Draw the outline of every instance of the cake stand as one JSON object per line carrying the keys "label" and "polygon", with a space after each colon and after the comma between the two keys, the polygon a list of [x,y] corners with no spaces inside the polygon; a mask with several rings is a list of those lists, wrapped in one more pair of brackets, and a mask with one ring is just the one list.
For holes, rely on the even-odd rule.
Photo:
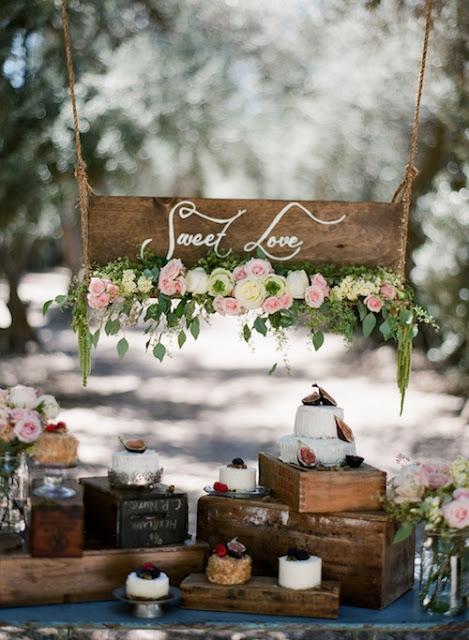
{"label": "cake stand", "polygon": [[212,486],[208,486],[204,487],[204,490],[208,495],[222,497],[242,499],[259,498],[265,497],[270,495],[272,489],[259,485],[252,491],[225,491],[227,492],[216,491]]}
{"label": "cake stand", "polygon": [[119,600],[127,603],[131,605],[133,615],[142,618],[155,618],[163,616],[165,607],[175,606],[180,601],[181,593],[180,588],[170,586],[169,592],[167,596],[154,601],[150,600],[140,600],[128,598],[126,592],[125,586],[122,586],[115,589],[113,592],[114,597]]}

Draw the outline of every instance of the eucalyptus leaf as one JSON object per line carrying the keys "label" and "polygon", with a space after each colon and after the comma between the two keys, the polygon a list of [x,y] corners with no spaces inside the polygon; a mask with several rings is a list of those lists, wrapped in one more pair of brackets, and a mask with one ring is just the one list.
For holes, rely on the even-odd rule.
{"label": "eucalyptus leaf", "polygon": [[167,296],[163,294],[159,294],[159,305],[162,312],[163,313],[165,313],[169,311],[171,307],[171,299]]}
{"label": "eucalyptus leaf", "polygon": [[365,317],[362,322],[363,335],[366,337],[370,336],[374,329],[377,323],[377,319],[375,315],[371,312],[369,312]]}
{"label": "eucalyptus leaf", "polygon": [[312,339],[313,345],[315,350],[317,351],[320,349],[324,342],[324,336],[322,332],[321,331],[317,331],[313,334]]}
{"label": "eucalyptus leaf", "polygon": [[117,334],[120,328],[120,323],[118,319],[110,319],[106,322],[105,327],[105,333],[108,335],[113,335]]}
{"label": "eucalyptus leaf", "polygon": [[396,532],[392,541],[394,545],[408,538],[412,534],[414,529],[414,525],[409,523],[403,523]]}
{"label": "eucalyptus leaf", "polygon": [[121,338],[117,344],[117,350],[118,356],[120,359],[124,357],[128,350],[129,346],[127,339],[123,337],[124,338]]}
{"label": "eucalyptus leaf", "polygon": [[379,330],[380,332],[383,336],[385,340],[387,340],[391,337],[392,333],[392,328],[388,318],[379,326]]}
{"label": "eucalyptus leaf", "polygon": [[259,316],[258,316],[255,321],[253,325],[253,328],[262,335],[266,336],[268,330],[265,322],[264,319]]}
{"label": "eucalyptus leaf", "polygon": [[368,312],[367,308],[361,300],[358,300],[357,305],[360,321],[363,322],[363,321],[366,316]]}
{"label": "eucalyptus leaf", "polygon": [[91,335],[91,343],[95,349],[96,348],[97,348],[100,336],[100,329],[98,329],[92,334]]}
{"label": "eucalyptus leaf", "polygon": [[243,331],[243,337],[246,342],[249,342],[250,339],[252,334],[251,330],[247,324],[245,324],[244,323],[242,333]]}
{"label": "eucalyptus leaf", "polygon": [[177,338],[179,348],[182,348],[185,343],[187,339],[186,335],[184,331],[180,331]]}
{"label": "eucalyptus leaf", "polygon": [[268,373],[268,375],[271,375],[276,371],[278,363],[277,362],[273,364]]}
{"label": "eucalyptus leaf", "polygon": [[44,316],[45,315],[46,315],[51,305],[53,304],[54,300],[52,299],[47,301],[43,304],[42,312]]}
{"label": "eucalyptus leaf", "polygon": [[56,304],[58,304],[60,307],[66,300],[66,295],[57,295],[54,300]]}
{"label": "eucalyptus leaf", "polygon": [[161,363],[166,353],[166,348],[161,342],[157,343],[153,349],[153,354],[155,358],[157,358]]}
{"label": "eucalyptus leaf", "polygon": [[404,324],[408,325],[412,323],[413,319],[413,312],[408,309],[402,309],[400,312],[399,317],[400,321]]}
{"label": "eucalyptus leaf", "polygon": [[189,329],[192,335],[195,340],[198,338],[200,331],[200,322],[198,316],[191,321],[191,322],[189,326]]}

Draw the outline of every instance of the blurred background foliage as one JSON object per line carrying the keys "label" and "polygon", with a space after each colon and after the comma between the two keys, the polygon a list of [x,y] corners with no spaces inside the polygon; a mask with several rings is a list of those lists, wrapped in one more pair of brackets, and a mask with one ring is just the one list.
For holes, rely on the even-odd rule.
{"label": "blurred background foliage", "polygon": [[[423,31],[423,0],[314,0],[132,0],[69,0],[83,146],[92,186],[99,193],[188,196],[374,200],[389,200],[404,173]],[[17,289],[27,270],[47,270],[62,263],[76,273],[81,263],[70,104],[67,90],[59,2],[48,0],[3,0],[0,9],[0,271],[9,286],[9,322],[0,331],[0,353],[24,352],[36,337]],[[434,21],[426,83],[411,227],[409,273],[421,299],[442,324],[441,335],[422,335],[421,345],[435,363],[469,372],[469,215],[468,158],[469,108],[465,70],[468,62],[469,6],[460,0],[435,0]]]}

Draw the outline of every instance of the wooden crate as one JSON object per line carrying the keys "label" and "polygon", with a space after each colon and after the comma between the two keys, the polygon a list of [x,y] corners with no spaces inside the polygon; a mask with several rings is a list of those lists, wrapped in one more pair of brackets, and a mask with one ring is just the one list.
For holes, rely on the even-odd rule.
{"label": "wooden crate", "polygon": [[341,597],[344,603],[356,606],[379,609],[387,606],[412,587],[414,575],[414,536],[393,546],[392,541],[395,529],[391,519],[383,512],[347,512],[320,514],[301,514],[291,510],[288,506],[270,499],[258,500],[235,500],[222,497],[206,496],[198,500],[198,538],[209,543],[212,547],[218,542],[228,540],[236,536],[246,545],[253,560],[253,574],[277,576],[277,559],[291,547],[303,548],[322,558],[324,580],[335,580],[341,582]]}
{"label": "wooden crate", "polygon": [[252,613],[275,615],[332,618],[338,618],[340,585],[338,582],[328,581],[323,582],[320,587],[306,590],[293,590],[280,587],[276,578],[260,576],[252,577],[250,581],[243,585],[216,585],[209,582],[204,574],[191,574],[181,583],[182,599],[182,607],[206,610]]}
{"label": "wooden crate", "polygon": [[85,551],[81,558],[33,558],[26,553],[0,555],[0,606],[11,606],[109,600],[115,587],[123,585],[128,574],[134,569],[145,562],[153,562],[168,575],[173,585],[179,585],[184,578],[191,573],[204,571],[206,563],[208,548],[203,542],[198,544],[179,545],[146,549],[110,549]]}
{"label": "wooden crate", "polygon": [[85,521],[85,531],[88,538],[98,538],[108,545],[121,548],[154,547],[162,545],[183,543],[188,537],[188,502],[186,493],[165,491],[158,488],[132,488],[124,489],[111,487],[108,477],[81,478],[84,489]]}
{"label": "wooden crate", "polygon": [[386,473],[366,464],[356,469],[330,470],[304,469],[287,464],[270,455],[259,453],[259,481],[261,485],[271,488],[274,496],[300,513],[322,513],[342,511],[369,511],[381,509],[380,496],[384,494],[386,489]]}
{"label": "wooden crate", "polygon": [[[75,496],[65,500],[50,499],[34,495],[31,496],[31,527],[29,533],[29,546],[32,557],[79,557],[83,554],[84,537],[83,533],[84,525],[83,494],[82,487],[76,482],[70,482],[66,484],[77,492]],[[37,482],[32,486],[37,486]]]}

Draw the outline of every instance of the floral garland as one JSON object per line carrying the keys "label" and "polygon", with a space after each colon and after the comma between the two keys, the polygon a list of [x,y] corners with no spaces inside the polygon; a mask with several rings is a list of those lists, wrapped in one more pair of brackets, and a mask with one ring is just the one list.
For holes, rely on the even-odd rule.
{"label": "floral garland", "polygon": [[[388,269],[329,265],[315,266],[309,263],[290,265],[279,263],[274,266],[261,255],[247,260],[233,256],[222,259],[212,253],[189,269],[177,257],[168,261],[145,250],[145,241],[136,260],[122,258],[93,270],[88,284],[73,279],[67,295],[57,296],[54,301],[62,308],[73,307],[73,328],[78,336],[81,368],[85,385],[91,368],[91,349],[97,346],[102,330],[108,335],[122,334],[117,343],[117,354],[121,359],[129,348],[125,330],[143,321],[148,338],[146,346],[160,362],[166,357],[173,336],[181,349],[190,333],[197,340],[202,320],[207,320],[211,314],[242,317],[242,338],[249,342],[254,330],[264,336],[272,331],[281,347],[285,346],[287,328],[303,325],[307,326],[314,349],[318,350],[323,344],[325,331],[343,335],[347,342],[351,342],[356,328],[360,326],[365,337],[370,336],[376,328],[386,341],[392,339],[397,342],[397,381],[401,396],[401,413],[410,373],[413,341],[420,322],[435,324],[425,310],[414,304],[412,290],[394,273]],[[43,305],[45,313],[54,300],[50,300]]]}

